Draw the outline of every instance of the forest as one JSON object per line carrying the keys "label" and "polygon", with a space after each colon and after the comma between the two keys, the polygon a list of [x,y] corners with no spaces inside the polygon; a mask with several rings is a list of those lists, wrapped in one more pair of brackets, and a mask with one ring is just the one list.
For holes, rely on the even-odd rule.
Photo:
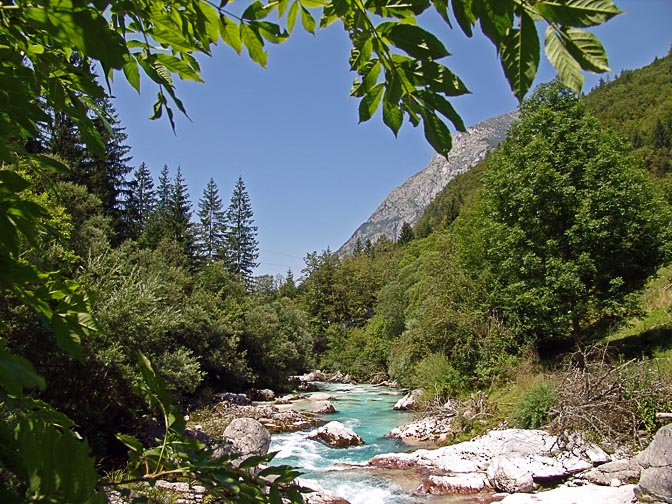
{"label": "forest", "polygon": [[[194,205],[181,168],[163,167],[156,181],[146,165],[132,166],[126,134],[89,58],[121,70],[133,86],[140,68],[160,87],[154,117],[183,109],[169,75],[199,80],[193,48],[205,53],[218,38],[262,65],[265,61],[264,42],[277,43],[289,34],[264,20],[269,10],[254,2],[233,27],[224,13],[187,11],[193,32],[166,29],[173,21],[138,9],[128,27],[115,17],[119,30],[143,30],[142,18],[155,20],[150,36],[179,54],[152,53],[150,43],[123,40],[95,10],[81,7],[42,15],[36,7],[15,15],[1,10],[0,79],[3,83],[0,156],[1,243],[0,354],[3,411],[0,426],[0,498],[7,502],[106,502],[104,488],[123,487],[109,475],[123,467],[129,481],[153,480],[168,473],[198,480],[242,502],[280,502],[280,493],[298,503],[294,469],[282,466],[261,474],[280,476],[270,483],[245,470],[268,459],[249,460],[240,467],[213,463],[198,440],[185,437],[183,415],[218,392],[265,388],[293,390],[291,377],[318,367],[350,374],[358,380],[390,378],[403,387],[424,387],[436,400],[505,390],[528,368],[543,376],[560,370],[565,354],[585,355],[594,344],[608,344],[615,360],[634,358],[663,362],[655,375],[638,375],[636,430],[656,428],[650,413],[670,407],[670,303],[665,294],[671,280],[672,54],[605,82],[585,96],[578,95],[580,69],[604,70],[603,51],[589,50],[580,26],[598,25],[619,12],[611,5],[587,15],[557,11],[539,1],[534,14],[551,23],[549,42],[561,79],[538,87],[521,105],[521,116],[503,144],[479,166],[448,184],[415,227],[405,226],[401,235],[359,244],[351,255],[341,257],[329,250],[306,253],[304,270],[276,278],[253,276],[259,251],[252,202],[241,177],[235,182],[227,207],[213,177]],[[405,116],[414,126],[422,123],[429,143],[443,153],[450,147],[450,133],[438,113],[462,130],[464,125],[445,98],[467,92],[458,77],[437,62],[447,52],[439,40],[406,21],[430,6],[420,3],[412,10],[372,5],[369,10],[400,21],[369,28],[365,17],[329,3],[324,24],[343,18],[355,45],[351,67],[363,78],[352,93],[361,100],[360,119],[368,121],[382,101],[383,120],[396,134]],[[460,29],[469,33],[476,22],[499,49],[513,93],[522,99],[533,80],[539,53],[526,31],[535,25],[530,11],[514,12],[513,3],[502,12],[456,10]],[[307,6],[295,1],[289,9],[292,30],[300,7],[303,28],[314,32],[315,22]],[[521,423],[536,427],[552,406],[536,405]],[[144,437],[157,420],[163,424],[158,448]],[[520,19],[520,30],[501,32],[496,21]],[[392,55],[374,35],[409,56]],[[68,28],[82,25],[102,34],[99,41],[88,32]],[[524,64],[510,53],[516,44]],[[212,34],[212,13],[221,31]],[[591,367],[588,357],[576,365]],[[382,68],[386,81],[377,83]]]}

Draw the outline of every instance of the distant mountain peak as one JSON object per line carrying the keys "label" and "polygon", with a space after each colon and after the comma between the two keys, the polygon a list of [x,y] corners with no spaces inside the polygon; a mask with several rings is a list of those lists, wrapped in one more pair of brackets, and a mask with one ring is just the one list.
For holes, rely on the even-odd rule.
{"label": "distant mountain peak", "polygon": [[453,137],[453,146],[447,158],[435,153],[426,168],[407,179],[403,184],[391,191],[366,222],[357,229],[346,243],[341,246],[337,253],[343,255],[353,251],[358,240],[363,244],[369,239],[372,243],[385,234],[390,240],[396,240],[404,223],[415,224],[434,197],[456,176],[469,170],[479,162],[504,139],[511,123],[518,118],[518,110],[487,119],[469,128],[464,133],[456,133]]}

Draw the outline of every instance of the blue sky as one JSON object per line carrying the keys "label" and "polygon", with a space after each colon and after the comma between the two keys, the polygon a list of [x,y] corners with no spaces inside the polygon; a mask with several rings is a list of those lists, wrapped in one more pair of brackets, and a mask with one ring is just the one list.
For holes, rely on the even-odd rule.
{"label": "blue sky", "polygon": [[[161,167],[167,163],[173,175],[179,164],[187,181],[195,211],[206,182],[213,177],[227,206],[236,180],[242,175],[251,199],[258,232],[260,252],[258,274],[285,274],[290,267],[298,278],[307,252],[338,248],[371,213],[391,190],[425,167],[433,153],[419,129],[405,123],[397,138],[384,126],[379,114],[367,123],[358,124],[357,100],[347,96],[354,76],[348,69],[349,43],[345,32],[336,24],[312,36],[297,29],[286,43],[271,48],[266,70],[225,46],[216,48],[213,57],[200,60],[206,84],[182,83],[177,88],[192,121],[177,113],[177,131],[174,135],[167,120],[148,121],[156,90],[145,81],[140,97],[121,79],[114,85],[115,105],[127,134],[135,167],[145,161],[157,180]],[[451,54],[444,62],[462,78],[473,94],[457,99],[454,104],[468,125],[514,109],[517,104],[509,89],[491,43],[478,34],[469,39],[443,25],[429,21],[433,32],[441,37]],[[615,0],[624,13],[595,30],[607,49],[612,75],[622,70],[641,67],[668,53],[672,44],[672,0]],[[537,82],[549,80],[555,73],[543,58]],[[599,76],[587,74],[585,90],[596,84]]]}

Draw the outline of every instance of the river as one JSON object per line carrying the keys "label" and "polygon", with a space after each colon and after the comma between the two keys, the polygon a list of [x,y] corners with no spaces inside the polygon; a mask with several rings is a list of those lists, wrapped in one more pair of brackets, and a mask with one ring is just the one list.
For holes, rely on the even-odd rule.
{"label": "river", "polygon": [[[288,464],[298,468],[303,472],[302,478],[317,480],[322,487],[335,493],[354,504],[402,504],[423,502],[435,504],[465,502],[464,497],[435,497],[418,495],[413,492],[417,483],[407,472],[356,468],[351,466],[364,466],[372,456],[382,453],[408,451],[413,450],[397,440],[384,437],[392,428],[412,421],[412,414],[393,410],[393,406],[402,394],[396,390],[381,386],[319,383],[320,390],[336,397],[333,403],[338,413],[323,416],[326,421],[336,420],[346,425],[363,438],[366,444],[362,446],[346,448],[332,448],[307,437],[309,432],[305,431],[273,435],[270,450],[279,452],[274,460],[275,464]],[[295,408],[301,409],[300,402]]]}

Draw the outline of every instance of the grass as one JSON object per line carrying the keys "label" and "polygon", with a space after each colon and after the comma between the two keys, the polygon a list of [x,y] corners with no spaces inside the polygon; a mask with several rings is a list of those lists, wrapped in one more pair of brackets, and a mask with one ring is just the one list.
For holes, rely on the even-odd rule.
{"label": "grass", "polygon": [[643,311],[643,315],[626,321],[617,331],[610,335],[607,342],[626,358],[649,358],[672,359],[672,266],[667,266],[660,269],[655,276],[647,283],[640,296],[640,301]]}

